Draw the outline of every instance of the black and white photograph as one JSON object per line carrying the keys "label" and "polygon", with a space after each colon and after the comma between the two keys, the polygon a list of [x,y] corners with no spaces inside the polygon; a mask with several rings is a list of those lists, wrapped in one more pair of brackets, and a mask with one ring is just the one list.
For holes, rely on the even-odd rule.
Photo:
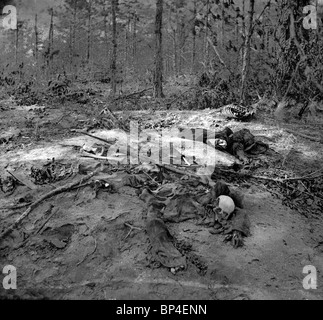
{"label": "black and white photograph", "polygon": [[323,0],[0,0],[0,300],[104,300],[111,316],[138,316],[142,318],[159,316],[212,315],[218,310],[214,301],[233,300],[323,300]]}

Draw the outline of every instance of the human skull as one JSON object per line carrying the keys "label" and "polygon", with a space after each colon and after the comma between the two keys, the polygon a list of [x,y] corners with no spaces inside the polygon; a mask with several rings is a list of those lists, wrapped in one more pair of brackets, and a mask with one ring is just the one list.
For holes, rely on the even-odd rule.
{"label": "human skull", "polygon": [[226,220],[230,218],[231,214],[233,213],[235,209],[235,205],[234,202],[231,197],[223,195],[221,195],[216,199],[214,211],[216,214],[216,220],[219,221],[223,220],[224,219]]}

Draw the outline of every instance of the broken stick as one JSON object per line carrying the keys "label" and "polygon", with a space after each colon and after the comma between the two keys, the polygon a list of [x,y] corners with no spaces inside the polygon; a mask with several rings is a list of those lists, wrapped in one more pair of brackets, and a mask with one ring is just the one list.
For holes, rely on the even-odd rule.
{"label": "broken stick", "polygon": [[101,138],[86,132],[82,130],[72,129],[69,131],[73,132],[80,133],[88,136],[98,140],[106,143],[110,145],[116,142],[116,139],[113,139],[107,140],[103,138]]}
{"label": "broken stick", "polygon": [[316,137],[309,136],[305,134],[289,129],[285,129],[285,131],[292,134],[297,135],[301,137],[312,141],[317,142],[323,143],[323,139]]}
{"label": "broken stick", "polygon": [[123,158],[127,155],[120,153],[116,155],[120,156],[121,157],[113,156],[100,156],[92,154],[86,152],[82,152],[81,155],[82,157],[86,157],[100,160],[113,161],[120,162],[125,159]]}
{"label": "broken stick", "polygon": [[178,174],[185,175],[186,175],[191,178],[195,178],[199,180],[202,184],[211,186],[211,187],[215,185],[214,181],[212,181],[211,177],[207,175],[199,175],[195,173],[191,172],[190,173],[187,169],[185,170],[179,169],[166,164],[162,165],[158,164],[156,165],[160,168],[163,168],[167,170]]}
{"label": "broken stick", "polygon": [[9,228],[2,233],[0,235],[0,242],[16,228],[21,222],[24,219],[28,216],[33,209],[37,207],[40,203],[49,198],[58,194],[69,190],[77,186],[78,187],[86,181],[87,181],[93,177],[96,173],[96,171],[92,173],[81,179],[76,182],[71,183],[53,190],[48,193],[44,195],[39,199],[30,205],[24,213],[19,217],[17,219]]}
{"label": "broken stick", "polygon": [[19,177],[19,174],[15,174],[15,175],[11,172],[8,170],[6,170],[16,181],[32,190],[38,189],[37,188],[37,186],[30,181],[26,179],[25,180],[23,176]]}
{"label": "broken stick", "polygon": [[[53,211],[55,212],[50,213],[49,217],[48,217],[38,230],[37,229],[36,234],[40,234],[39,233],[41,234],[45,226],[48,222],[59,210],[59,208],[57,208]],[[51,212],[54,207],[53,205],[52,205],[51,205],[50,210]]]}
{"label": "broken stick", "polygon": [[127,99],[135,95],[140,95],[147,91],[154,89],[152,88],[154,87],[151,87],[144,89],[140,91],[134,92],[124,96],[120,96],[115,99],[115,101],[125,99]]}
{"label": "broken stick", "polygon": [[125,240],[128,238],[133,230],[137,230],[141,231],[143,229],[138,227],[132,226],[132,225],[128,223],[124,223],[124,225],[130,228],[129,232],[128,233],[124,239]]}
{"label": "broken stick", "polygon": [[312,180],[320,177],[323,176],[323,174],[322,170],[320,170],[314,173],[298,177],[282,178],[275,178],[264,176],[259,176],[246,173],[237,172],[230,170],[220,170],[225,173],[229,173],[242,177],[257,179],[262,180],[272,181],[282,183],[288,181],[308,180]]}

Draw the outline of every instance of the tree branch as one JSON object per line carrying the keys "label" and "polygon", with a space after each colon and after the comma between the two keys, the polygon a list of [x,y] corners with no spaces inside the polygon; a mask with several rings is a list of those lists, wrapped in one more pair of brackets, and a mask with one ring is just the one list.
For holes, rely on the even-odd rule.
{"label": "tree branch", "polygon": [[207,41],[209,42],[218,58],[220,62],[230,73],[230,74],[234,76],[234,74],[226,64],[221,57],[212,41],[209,36],[208,38],[207,36]]}

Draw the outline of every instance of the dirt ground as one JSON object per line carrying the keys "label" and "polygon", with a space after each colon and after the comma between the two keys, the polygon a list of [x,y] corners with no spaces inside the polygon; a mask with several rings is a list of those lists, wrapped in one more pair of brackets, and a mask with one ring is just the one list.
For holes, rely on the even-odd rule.
{"label": "dirt ground", "polygon": [[[322,216],[311,214],[305,215],[283,204],[283,199],[267,188],[262,181],[246,179],[242,182],[229,181],[245,195],[245,207],[248,212],[251,224],[251,236],[247,237],[243,247],[234,249],[230,243],[223,242],[224,236],[210,234],[207,228],[197,225],[195,220],[178,223],[167,223],[170,232],[177,241],[190,245],[190,257],[187,269],[174,274],[164,267],[154,268],[149,262],[149,240],[146,234],[144,217],[145,205],[138,197],[135,188],[123,187],[116,193],[100,191],[96,196],[90,186],[62,193],[41,203],[0,246],[0,267],[10,264],[17,268],[17,290],[0,290],[0,298],[45,299],[210,299],[309,299],[323,299],[323,223]],[[65,108],[25,108],[12,105],[1,112],[0,131],[13,133],[12,137],[0,146],[0,176],[7,170],[28,172],[31,165],[40,165],[53,158],[62,162],[94,168],[101,162],[91,159],[81,159],[75,145],[81,146],[85,143],[94,144],[93,138],[69,132],[73,128],[83,128],[94,123],[93,119],[98,110],[84,111],[75,107]],[[298,176],[305,172],[322,169],[323,145],[290,134],[278,127],[271,121],[256,120],[249,123],[230,121],[218,118],[209,110],[195,112],[165,112],[166,117],[172,116],[173,125],[219,129],[228,126],[234,131],[241,128],[248,128],[256,135],[262,136],[272,149],[280,155],[284,165],[282,172]],[[68,178],[55,184],[37,185],[36,190],[20,185],[11,196],[0,192],[0,213],[1,229],[5,230],[27,207],[11,210],[5,208],[17,202],[22,205],[59,186],[71,182],[73,178]],[[305,276],[302,272],[306,264],[315,266],[318,273],[317,290],[304,290],[302,283]],[[51,206],[56,213],[46,224],[41,234],[36,232],[45,221],[45,214]],[[155,117],[146,112],[135,113],[144,122],[150,123]],[[124,173],[117,170],[112,177],[119,179]],[[127,223],[137,227],[129,234]],[[307,125],[298,125],[306,133]],[[100,136],[100,128],[92,132]]]}

